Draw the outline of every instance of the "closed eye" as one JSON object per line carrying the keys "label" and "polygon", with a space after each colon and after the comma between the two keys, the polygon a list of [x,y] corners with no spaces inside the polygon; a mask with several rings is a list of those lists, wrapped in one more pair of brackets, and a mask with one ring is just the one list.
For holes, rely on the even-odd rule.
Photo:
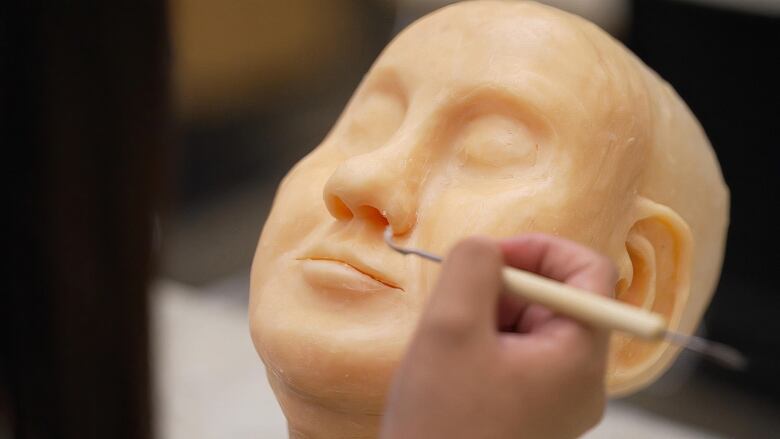
{"label": "closed eye", "polygon": [[389,141],[399,128],[405,119],[408,105],[403,88],[396,74],[391,71],[381,71],[371,75],[369,81],[350,106],[346,119],[346,134],[341,146],[348,155],[353,155],[371,151],[379,148]]}
{"label": "closed eye", "polygon": [[497,114],[481,116],[469,122],[458,135],[454,146],[461,162],[466,165],[483,166],[497,168],[524,166],[532,166],[536,161],[536,157],[539,147],[538,139],[534,135],[523,123],[513,118]]}

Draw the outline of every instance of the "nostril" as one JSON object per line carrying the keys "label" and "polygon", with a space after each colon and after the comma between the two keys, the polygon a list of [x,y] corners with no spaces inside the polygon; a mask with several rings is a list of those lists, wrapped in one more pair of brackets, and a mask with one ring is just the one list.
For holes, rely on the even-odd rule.
{"label": "nostril", "polygon": [[348,220],[353,217],[353,213],[345,203],[337,196],[329,196],[326,201],[327,208],[335,218],[342,220]]}
{"label": "nostril", "polygon": [[331,215],[338,220],[347,221],[357,218],[364,222],[383,228],[390,224],[386,216],[387,212],[380,211],[379,209],[369,205],[361,205],[356,207],[348,205],[342,198],[336,195],[330,195],[325,197],[326,206]]}
{"label": "nostril", "polygon": [[370,206],[364,205],[358,207],[355,212],[356,216],[361,218],[365,221],[379,226],[384,229],[389,223],[385,215],[376,208]]}

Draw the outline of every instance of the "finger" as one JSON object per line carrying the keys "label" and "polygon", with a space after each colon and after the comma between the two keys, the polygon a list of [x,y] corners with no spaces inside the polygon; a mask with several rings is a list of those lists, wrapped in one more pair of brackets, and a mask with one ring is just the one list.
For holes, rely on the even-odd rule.
{"label": "finger", "polygon": [[521,333],[531,333],[538,330],[551,319],[555,316],[555,313],[550,309],[538,304],[529,304],[529,305],[521,317],[516,324],[515,331]]}
{"label": "finger", "polygon": [[[506,240],[500,243],[506,262],[510,265],[548,277],[594,293],[607,295],[611,293],[617,280],[616,270],[609,259],[589,248],[570,241],[542,234],[530,234]],[[516,326],[518,332],[526,332],[538,337],[555,339],[564,349],[599,355],[606,350],[607,333],[581,324],[573,320],[556,314],[540,305],[531,305],[523,314]]]}
{"label": "finger", "polygon": [[[576,283],[578,287],[587,289],[596,288],[602,291],[601,285],[594,285],[590,280],[591,273],[587,270],[581,272],[583,268],[590,267],[593,260],[603,262],[604,266],[610,265],[609,261],[590,249],[570,241],[543,234],[529,234],[505,240],[500,243],[506,264],[529,271],[567,283]],[[509,322],[514,322],[513,332],[529,333],[541,328],[543,324],[555,317],[554,313],[541,305],[532,305],[528,307],[503,307],[506,301],[502,300],[499,312],[499,321],[505,325]],[[602,272],[610,273],[608,268]]]}
{"label": "finger", "polygon": [[523,299],[519,296],[515,294],[508,293],[504,290],[500,295],[498,300],[497,319],[497,330],[504,332],[517,332],[518,323],[524,319],[524,315],[529,306],[528,302]]}
{"label": "finger", "polygon": [[570,353],[580,351],[588,355],[600,355],[605,351],[608,340],[607,336],[608,332],[601,329],[584,325],[568,317],[559,315],[544,306],[536,304],[530,304],[516,325],[515,332],[528,335],[531,343],[543,339],[553,339],[560,345],[560,349]]}
{"label": "finger", "polygon": [[518,367],[542,361],[551,369],[563,368],[569,370],[581,368],[590,370],[595,368],[603,371],[606,365],[606,360],[609,343],[609,332],[600,328],[590,327],[564,316],[557,315],[541,305],[531,304],[524,313],[515,333],[501,333],[498,338],[507,362]]}
{"label": "finger", "polygon": [[511,266],[536,273],[586,290],[605,295],[611,294],[617,280],[617,273],[611,261],[599,253],[585,246],[564,239],[542,234],[528,234],[502,241],[500,244],[506,263]]}
{"label": "finger", "polygon": [[497,244],[485,238],[473,237],[459,242],[445,259],[437,285],[434,290],[423,318],[429,324],[443,325],[454,330],[470,329],[478,326],[495,330],[496,308],[502,285],[501,268],[503,264],[503,257]]}

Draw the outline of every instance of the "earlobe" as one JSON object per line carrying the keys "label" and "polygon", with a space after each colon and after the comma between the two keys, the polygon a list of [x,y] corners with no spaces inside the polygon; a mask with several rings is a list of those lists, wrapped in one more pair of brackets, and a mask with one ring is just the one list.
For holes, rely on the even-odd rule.
{"label": "earlobe", "polygon": [[[615,297],[619,300],[661,315],[667,320],[670,329],[675,330],[679,325],[688,301],[691,270],[692,234],[688,225],[676,212],[668,207],[640,196],[635,206],[633,223],[626,236],[624,262],[631,265],[622,269]],[[648,383],[664,370],[673,353],[668,352],[673,347],[661,342],[647,342],[622,334],[615,334],[612,341],[610,387],[611,393],[627,393]]]}

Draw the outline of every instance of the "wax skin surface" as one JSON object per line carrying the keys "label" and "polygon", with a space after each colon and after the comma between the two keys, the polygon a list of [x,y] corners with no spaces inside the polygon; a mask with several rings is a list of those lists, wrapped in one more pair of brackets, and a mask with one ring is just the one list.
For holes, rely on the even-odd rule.
{"label": "wax skin surface", "polygon": [[[250,311],[251,335],[294,437],[375,437],[388,387],[438,273],[438,265],[391,251],[382,241],[382,231],[389,221],[399,245],[419,247],[444,255],[456,241],[473,233],[500,238],[533,231],[553,234],[583,243],[609,256],[620,269],[614,297],[666,316],[672,329],[688,334],[694,331],[717,283],[723,255],[729,200],[717,160],[700,125],[672,88],[614,39],[586,20],[537,3],[481,1],[456,4],[424,17],[402,32],[378,57],[327,138],[285,176],[263,230],[252,268]],[[649,384],[669,366],[679,350],[664,343],[645,343],[617,333],[612,340],[607,383],[611,395],[627,394]]]}

